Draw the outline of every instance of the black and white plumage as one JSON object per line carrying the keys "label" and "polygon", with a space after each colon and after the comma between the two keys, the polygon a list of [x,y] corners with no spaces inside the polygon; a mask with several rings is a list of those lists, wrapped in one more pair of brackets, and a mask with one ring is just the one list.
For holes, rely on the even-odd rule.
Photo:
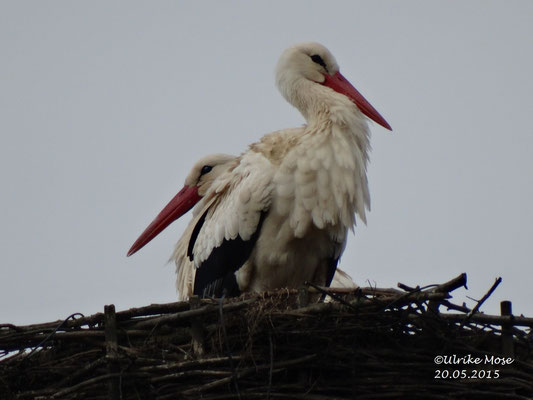
{"label": "black and white plumage", "polygon": [[277,67],[276,80],[282,95],[301,112],[307,122],[303,127],[279,131],[266,135],[240,156],[229,162],[229,167],[213,180],[195,209],[196,215],[187,247],[187,256],[197,270],[193,293],[205,296],[218,296],[246,291],[261,291],[284,287],[299,287],[306,281],[328,286],[333,278],[338,260],[344,250],[348,230],[354,228],[356,215],[366,223],[365,211],[371,206],[366,173],[369,148],[369,131],[365,115],[390,130],[389,125],[350,83],[340,73],[335,59],[325,47],[316,43],[303,43],[287,49],[282,55]]}

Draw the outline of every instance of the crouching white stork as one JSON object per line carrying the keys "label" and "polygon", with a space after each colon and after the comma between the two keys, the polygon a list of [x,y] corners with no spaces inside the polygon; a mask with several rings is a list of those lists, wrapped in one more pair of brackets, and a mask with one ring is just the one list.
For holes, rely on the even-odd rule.
{"label": "crouching white stork", "polygon": [[[188,212],[195,201],[200,200],[210,187],[212,182],[235,161],[236,157],[224,154],[214,154],[201,158],[193,167],[186,178],[184,187],[161,213],[154,221],[163,221],[163,223],[157,222],[150,224],[128,252],[128,256],[139,250],[173,221]],[[194,264],[187,255],[187,250],[193,229],[198,221],[197,213],[193,211],[193,217],[177,244],[169,261],[173,260],[176,266],[176,288],[178,292],[178,300],[186,300],[193,294],[195,270]],[[350,276],[339,268],[337,268],[331,286],[337,288],[358,288]]]}
{"label": "crouching white stork", "polygon": [[[302,113],[308,123],[302,127],[278,131],[265,136],[232,162],[213,182],[200,203],[187,247],[187,255],[196,268],[193,293],[204,296],[236,295],[243,291],[261,291],[284,287],[299,287],[306,281],[328,286],[333,278],[338,260],[345,247],[348,229],[353,229],[356,214],[366,223],[365,210],[369,208],[370,202],[366,172],[369,148],[369,132],[365,115],[386,128],[391,129],[387,122],[341,74],[334,58],[324,46],[316,43],[303,43],[287,49],[280,58],[276,74],[277,85],[283,96]],[[181,196],[186,197],[185,206],[171,202],[152,224],[157,232],[140,238],[140,247],[151,239],[175,218],[176,210],[181,207],[193,207],[187,201],[198,201],[198,195],[191,187],[182,189]]]}

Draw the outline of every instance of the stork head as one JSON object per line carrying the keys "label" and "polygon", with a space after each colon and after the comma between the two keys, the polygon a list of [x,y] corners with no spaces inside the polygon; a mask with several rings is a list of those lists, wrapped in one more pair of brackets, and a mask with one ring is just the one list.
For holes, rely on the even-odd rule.
{"label": "stork head", "polygon": [[196,162],[185,180],[185,187],[196,187],[198,195],[200,198],[204,196],[207,191],[210,187],[214,179],[218,177],[221,173],[227,169],[231,161],[235,161],[236,157],[231,155],[221,154],[213,154],[202,158]]}
{"label": "stork head", "polygon": [[276,81],[279,89],[285,99],[295,106],[306,116],[310,101],[320,101],[326,99],[330,93],[312,89],[319,87],[328,88],[350,99],[364,115],[391,131],[390,126],[371,104],[340,73],[338,64],[329,50],[319,43],[311,42],[305,42],[293,46],[285,50],[280,57],[276,70]]}
{"label": "stork head", "polygon": [[164,208],[134,243],[127,254],[129,256],[137,252],[174,221],[186,213],[202,198],[210,187],[215,178],[227,169],[235,158],[234,156],[223,154],[213,154],[200,159],[193,167],[186,179],[184,186]]}

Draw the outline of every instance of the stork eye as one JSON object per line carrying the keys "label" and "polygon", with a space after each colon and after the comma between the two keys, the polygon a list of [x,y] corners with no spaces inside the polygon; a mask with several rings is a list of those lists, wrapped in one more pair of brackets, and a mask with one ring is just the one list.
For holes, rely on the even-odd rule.
{"label": "stork eye", "polygon": [[212,169],[213,167],[209,165],[206,165],[202,167],[201,171],[201,175],[203,175],[209,173]]}
{"label": "stork eye", "polygon": [[321,56],[315,54],[311,56],[312,61],[322,66],[327,70],[327,68],[326,64],[322,58]]}

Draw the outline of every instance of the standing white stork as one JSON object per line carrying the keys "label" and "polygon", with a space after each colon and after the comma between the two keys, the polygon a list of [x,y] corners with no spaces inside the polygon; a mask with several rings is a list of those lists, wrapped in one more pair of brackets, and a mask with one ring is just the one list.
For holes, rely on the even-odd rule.
{"label": "standing white stork", "polygon": [[[213,182],[220,174],[228,169],[237,158],[233,156],[224,154],[213,154],[204,157],[197,161],[187,176],[184,187],[169,204],[174,213],[172,217],[172,221],[179,218],[190,209],[194,201],[199,201],[205,194]],[[198,220],[198,213],[193,210],[193,217],[178,242],[169,261],[173,260],[176,267],[176,288],[178,292],[178,300],[186,300],[193,294],[195,270],[194,264],[187,255],[187,249],[194,228]],[[150,225],[129,250],[128,256],[136,252],[148,242],[145,238],[153,238],[164,229],[167,225],[157,223]],[[332,282],[332,287],[339,288],[357,288],[351,277],[338,267]],[[194,210],[202,209],[201,205]],[[153,221],[157,221],[158,217]]]}
{"label": "standing white stork", "polygon": [[[356,214],[366,223],[365,210],[369,208],[370,202],[366,172],[369,148],[369,132],[365,115],[386,128],[391,129],[387,122],[341,74],[333,56],[325,47],[317,43],[302,43],[287,49],[280,58],[276,74],[277,85],[284,97],[301,112],[307,122],[303,127],[278,131],[265,136],[232,162],[228,169],[215,179],[202,200],[187,248],[187,255],[196,267],[194,294],[205,296],[235,295],[243,291],[261,291],[284,287],[298,287],[307,281],[326,286],[330,284],[339,258],[345,247],[348,229],[353,229]],[[149,241],[175,218],[177,205],[173,201],[180,196],[198,201],[198,194],[191,189],[184,189],[165,208],[152,224],[157,232],[143,235],[138,239],[140,247]]]}

